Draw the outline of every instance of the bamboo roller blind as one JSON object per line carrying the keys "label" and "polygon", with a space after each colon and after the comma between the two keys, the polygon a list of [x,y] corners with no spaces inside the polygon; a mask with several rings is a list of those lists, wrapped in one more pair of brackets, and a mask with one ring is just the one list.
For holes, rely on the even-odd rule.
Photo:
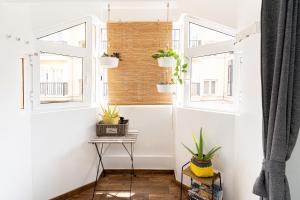
{"label": "bamboo roller blind", "polygon": [[121,60],[118,68],[108,70],[108,96],[109,104],[114,105],[155,105],[172,104],[172,95],[168,93],[157,93],[156,84],[163,80],[164,74],[168,74],[170,79],[172,69],[159,67],[156,60],[151,57],[158,49],[165,49],[172,46],[172,22],[121,22],[119,23],[107,23],[108,39],[108,53],[120,52]]}

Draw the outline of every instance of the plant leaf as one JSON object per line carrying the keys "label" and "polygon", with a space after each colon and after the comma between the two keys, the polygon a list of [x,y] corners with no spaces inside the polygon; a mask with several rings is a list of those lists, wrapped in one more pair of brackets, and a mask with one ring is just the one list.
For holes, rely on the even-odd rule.
{"label": "plant leaf", "polygon": [[196,156],[196,154],[188,147],[182,143],[183,146],[194,156]]}
{"label": "plant leaf", "polygon": [[199,151],[200,149],[195,135],[194,134],[193,132],[192,135],[197,151],[198,153],[198,157],[199,155]]}
{"label": "plant leaf", "polygon": [[204,160],[211,160],[214,156],[216,152],[220,149],[222,148],[219,146],[217,147],[212,148],[206,155],[205,154]]}
{"label": "plant leaf", "polygon": [[204,147],[203,142],[203,130],[201,127],[200,131],[199,144],[199,153],[201,156],[201,161],[203,158],[203,145]]}

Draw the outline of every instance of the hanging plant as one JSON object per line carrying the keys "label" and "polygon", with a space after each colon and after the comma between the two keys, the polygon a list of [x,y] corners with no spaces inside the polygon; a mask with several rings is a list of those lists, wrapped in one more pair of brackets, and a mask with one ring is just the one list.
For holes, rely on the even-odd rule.
{"label": "hanging plant", "polygon": [[118,67],[119,61],[121,61],[120,56],[120,54],[116,52],[112,53],[114,54],[110,54],[104,53],[100,59],[100,65],[104,67],[105,68],[114,68]]}
{"label": "hanging plant", "polygon": [[183,82],[182,76],[181,78],[182,73],[186,73],[187,71],[188,64],[187,63],[181,64],[181,60],[179,55],[172,49],[168,49],[166,50],[158,50],[157,53],[153,54],[152,57],[153,58],[158,61],[158,65],[162,67],[170,67],[174,68],[174,71],[172,75],[172,82],[175,82],[172,84],[176,84],[177,82],[180,84],[184,83]]}

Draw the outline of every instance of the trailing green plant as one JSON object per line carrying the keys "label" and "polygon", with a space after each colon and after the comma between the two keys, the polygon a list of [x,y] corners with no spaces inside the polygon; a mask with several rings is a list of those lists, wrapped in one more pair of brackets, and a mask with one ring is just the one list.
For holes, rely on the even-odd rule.
{"label": "trailing green plant", "polygon": [[152,58],[156,60],[163,57],[173,57],[176,61],[176,65],[173,75],[172,73],[173,78],[172,79],[174,83],[174,85],[177,81],[181,84],[183,83],[183,79],[181,77],[181,73],[186,73],[187,71],[188,64],[187,63],[181,64],[181,60],[179,54],[178,56],[177,52],[172,49],[162,50],[163,49],[159,50],[154,54],[153,53]]}
{"label": "trailing green plant", "polygon": [[208,151],[205,155],[203,150],[204,146],[203,131],[201,127],[199,140],[197,140],[194,134],[192,134],[193,138],[196,148],[196,152],[195,152],[185,145],[183,144],[184,147],[192,154],[194,158],[200,161],[208,161],[212,159],[215,155],[215,153],[221,148],[220,146],[216,146],[214,147],[209,151]]}
{"label": "trailing green plant", "polygon": [[115,52],[111,54],[108,54],[104,52],[102,56],[103,57],[113,57],[118,58],[121,62],[120,53]]}

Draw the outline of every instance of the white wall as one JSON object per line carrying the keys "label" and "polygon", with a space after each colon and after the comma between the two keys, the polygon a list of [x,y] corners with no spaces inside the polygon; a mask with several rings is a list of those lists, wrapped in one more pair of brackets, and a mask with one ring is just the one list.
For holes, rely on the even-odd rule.
{"label": "white wall", "polygon": [[228,0],[224,1],[216,0],[177,0],[177,5],[180,13],[186,13],[192,16],[195,16],[203,18],[231,27],[235,28],[237,19],[236,15],[237,9],[236,11],[237,6],[236,4],[238,0]]}
{"label": "white wall", "polygon": [[[120,114],[126,118],[130,119],[130,129],[136,129],[140,131],[137,142],[135,146],[134,160],[135,168],[142,169],[174,169],[174,139],[172,119],[172,106],[120,106]],[[120,169],[130,168],[130,161],[125,151],[122,147],[114,145],[108,150],[104,160],[108,168],[122,168]]]}
{"label": "white wall", "polygon": [[[89,109],[83,109],[66,111],[42,113],[34,113],[32,116],[32,123],[33,173],[33,192],[35,200],[47,199],[64,193],[93,181],[96,174],[96,168],[97,162],[96,151],[93,145],[88,144],[89,138],[95,137],[95,131],[96,109],[91,108]],[[135,168],[142,169],[173,169],[174,165],[174,137],[172,131],[172,106],[125,106],[120,108],[120,114],[130,120],[130,128],[141,130],[135,149]],[[118,145],[112,145],[105,154],[104,161],[104,166],[108,169],[131,169],[130,160],[126,152]]]}
{"label": "white wall", "polygon": [[243,199],[247,200],[258,199],[258,197],[251,193],[255,181],[260,171],[263,157],[262,144],[262,122],[261,99],[260,72],[260,48],[259,44],[260,38],[258,34],[251,37],[236,46],[236,52],[240,52],[243,59],[240,68],[240,79],[239,86],[241,90],[241,93],[239,105],[239,113],[236,117],[235,144],[235,173],[239,175],[234,177],[235,199]]}
{"label": "white wall", "polygon": [[[105,23],[107,19],[107,3],[98,1],[64,1],[66,2],[58,1],[47,1],[43,2],[39,2],[29,3],[31,10],[31,14],[34,30],[42,29],[48,26],[82,17],[91,14],[99,17]],[[170,1],[170,20],[177,21],[183,13],[211,20],[232,27],[236,27],[236,0],[228,0],[224,1],[214,0],[179,0],[175,1]],[[162,1],[111,1],[111,21],[155,21],[159,20],[162,21],[166,20],[166,2]]]}
{"label": "white wall", "polygon": [[96,170],[96,165],[97,161],[96,156],[96,152],[92,145],[88,144],[88,140],[95,135],[96,109],[92,108],[84,108],[82,109],[72,110],[41,113],[33,113],[31,121],[32,131],[32,151],[33,183],[33,200],[42,200],[52,198],[94,181]]}
{"label": "white wall", "polygon": [[[199,138],[199,133],[201,126],[204,131],[205,151],[207,151],[214,146],[218,145],[222,146],[222,148],[213,161],[214,167],[222,172],[225,193],[224,199],[234,199],[234,187],[233,178],[236,174],[234,168],[234,137],[235,119],[235,115],[225,113],[209,112],[197,110],[181,108],[177,108],[175,117],[176,121],[175,131],[176,175],[176,179],[180,181],[181,166],[187,162],[191,159],[190,153],[186,151],[182,145],[182,143],[193,148],[194,148],[194,145],[192,137],[192,132]],[[186,178],[185,184],[189,184],[188,183]]]}
{"label": "white wall", "polygon": [[[32,200],[32,194],[31,146],[30,125],[30,119],[27,110],[21,111],[19,107],[20,76],[21,72],[19,66],[20,58],[26,54],[31,53],[31,46],[24,43],[24,41],[31,39],[31,25],[28,16],[28,7],[16,4],[9,4],[0,3],[0,61],[0,92],[1,96],[0,101],[0,156],[1,160],[0,171],[0,199],[19,200]],[[11,34],[12,38],[7,40],[6,36],[7,34]],[[15,37],[21,37],[21,42],[16,41]]]}

